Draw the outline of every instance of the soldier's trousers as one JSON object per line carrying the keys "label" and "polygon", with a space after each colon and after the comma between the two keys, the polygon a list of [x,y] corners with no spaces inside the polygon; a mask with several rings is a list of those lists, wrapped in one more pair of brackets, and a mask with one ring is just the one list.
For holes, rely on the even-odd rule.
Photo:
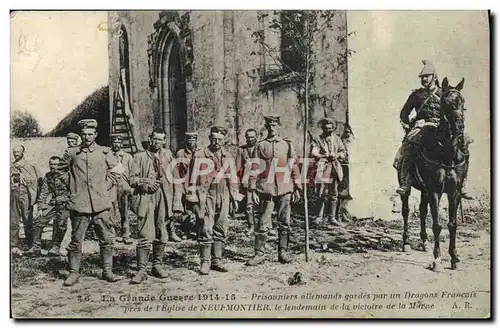
{"label": "soldier's trousers", "polygon": [[215,241],[225,242],[228,227],[229,205],[230,196],[228,191],[223,185],[216,185],[208,190],[208,192],[205,207],[205,214],[202,216],[198,216],[199,225],[198,241],[201,244],[211,244]]}
{"label": "soldier's trousers", "polygon": [[119,222],[121,230],[121,236],[124,238],[130,238],[130,222],[128,213],[129,205],[129,200],[130,194],[124,192],[120,192],[122,193],[118,194],[116,203],[114,203],[114,206],[117,216],[119,216]]}
{"label": "soldier's trousers", "polygon": [[258,220],[256,223],[255,232],[261,234],[267,233],[272,227],[272,214],[276,204],[278,205],[277,217],[278,221],[278,231],[289,231],[290,227],[291,203],[291,192],[286,194],[277,196],[272,196],[268,194],[260,194],[260,211]]}
{"label": "soldier's trousers", "polygon": [[108,247],[113,244],[114,234],[113,222],[111,218],[110,208],[101,212],[89,214],[90,213],[82,213],[74,211],[70,211],[70,217],[72,229],[71,237],[71,241],[68,246],[68,251],[81,253],[85,235],[90,223],[92,222],[99,242],[99,246],[102,248]]}
{"label": "soldier's trousers", "polygon": [[[33,228],[35,234],[39,233],[40,237],[44,229],[49,223],[53,218],[53,227],[52,242],[53,246],[60,246],[64,238],[67,228],[67,221],[70,216],[70,214],[67,209],[60,206],[55,206],[45,215],[39,217],[34,221]],[[36,242],[38,244],[35,246],[40,246],[41,240],[34,240],[34,247]]]}
{"label": "soldier's trousers", "polygon": [[325,215],[331,216],[335,216],[337,208],[338,197],[339,191],[338,193],[339,183],[337,177],[332,177],[334,180],[330,183],[324,183],[320,188],[320,196],[322,201],[326,208]]}
{"label": "soldier's trousers", "polygon": [[138,234],[139,240],[138,238],[137,248],[148,248],[152,243],[165,244],[168,240],[168,236],[165,223],[166,211],[166,201],[163,192],[160,188],[158,191],[151,195],[147,207],[146,215],[142,217],[138,216],[138,227],[139,231]]}
{"label": "soldier's trousers", "polygon": [[30,247],[33,239],[33,223],[32,219],[33,209],[30,205],[30,197],[27,191],[12,190],[10,198],[10,215],[11,219],[10,228],[11,229],[10,236],[11,240],[10,241],[11,247],[19,247],[19,241],[20,223],[22,222],[24,227],[26,244],[27,243]]}

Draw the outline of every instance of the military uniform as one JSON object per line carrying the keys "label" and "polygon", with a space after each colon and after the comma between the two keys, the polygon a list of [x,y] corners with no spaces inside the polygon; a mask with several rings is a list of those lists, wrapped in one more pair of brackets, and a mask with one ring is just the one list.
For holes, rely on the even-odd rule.
{"label": "military uniform", "polygon": [[[343,180],[343,169],[340,160],[344,160],[347,156],[347,152],[343,143],[339,136],[334,133],[328,135],[323,132],[318,139],[312,142],[311,147],[311,154],[319,164],[321,160],[325,161],[321,172],[317,172],[313,178],[315,183],[319,183],[318,195],[327,207],[327,213],[328,221],[333,224],[338,224],[337,217],[338,190],[340,182]],[[323,126],[326,124],[334,124],[334,121],[330,119],[324,119],[319,122]],[[320,182],[316,181],[319,175],[323,179],[331,179],[331,182]],[[319,165],[317,168],[321,168]]]}
{"label": "military uniform", "polygon": [[58,255],[63,240],[67,229],[67,223],[70,216],[69,212],[67,208],[67,203],[69,199],[69,172],[61,170],[57,170],[46,173],[44,177],[40,194],[38,201],[38,207],[41,212],[39,217],[34,221],[33,238],[33,250],[41,250],[41,245],[43,229],[53,220],[52,247],[49,252],[50,255]]}
{"label": "military uniform", "polygon": [[250,233],[254,230],[255,222],[255,210],[253,201],[251,196],[248,191],[249,191],[249,185],[248,181],[245,181],[244,173],[247,165],[252,157],[255,150],[255,145],[250,145],[246,144],[241,146],[240,146],[238,154],[237,164],[240,169],[239,179],[242,181],[241,186],[242,191],[245,196],[246,194],[246,207],[245,212],[247,219],[249,227],[248,233]]}
{"label": "military uniform", "polygon": [[[267,232],[272,228],[272,212],[277,204],[278,210],[278,255],[280,262],[285,263],[290,261],[284,253],[287,249],[290,229],[290,221],[292,193],[296,190],[301,190],[303,186],[297,181],[300,177],[300,173],[297,156],[291,142],[284,139],[277,135],[265,139],[259,142],[256,146],[252,158],[257,159],[264,160],[266,164],[266,169],[260,174],[256,176],[250,176],[250,184],[249,189],[258,193],[260,200],[260,215],[256,223],[255,232],[255,257],[249,261],[246,265],[256,265],[264,262],[264,252]],[[293,160],[293,164],[288,175],[284,172],[272,172],[272,162],[275,162],[277,167],[281,168],[285,168],[289,160]],[[265,116],[266,122],[280,122],[279,116]],[[272,182],[269,176],[269,174],[274,175]]]}
{"label": "military uniform", "polygon": [[[110,213],[112,206],[112,189],[121,175],[121,166],[111,152],[109,148],[98,145],[94,142],[88,147],[82,145],[70,148],[65,152],[63,159],[68,166],[70,178],[70,194],[67,207],[70,212],[72,231],[71,241],[68,247],[68,252],[70,275],[65,281],[65,285],[70,286],[76,283],[80,276],[79,272],[82,253],[82,246],[86,232],[90,223],[92,222],[99,242],[103,272],[103,278],[111,282],[117,281],[119,278],[112,273],[114,228]],[[93,119],[79,121],[80,129],[97,129],[97,122]]]}
{"label": "military uniform", "polygon": [[[426,125],[438,126],[440,119],[440,98],[443,92],[436,83],[437,79],[435,69],[431,62],[423,60],[424,66],[419,76],[430,75],[434,75],[434,78],[429,87],[423,87],[412,92],[400,112],[400,119],[404,128],[407,133],[403,141],[403,144],[397,154],[394,165],[396,167],[400,166],[401,171],[400,180],[400,188],[396,191],[401,194],[409,192],[411,185],[410,171],[416,157],[418,146],[422,143],[421,136],[421,128]],[[413,109],[417,112],[414,120],[410,122],[409,116]]]}
{"label": "military uniform", "polygon": [[[112,151],[113,154],[122,165],[124,170],[122,176],[118,181],[115,189],[114,190],[115,193],[113,201],[113,209],[120,219],[121,233],[124,243],[129,244],[133,243],[129,240],[130,236],[130,225],[128,212],[130,199],[132,194],[132,190],[129,184],[130,172],[132,171],[133,157],[122,149],[116,151]],[[110,140],[122,140],[121,135],[112,135]]]}
{"label": "military uniform", "polygon": [[139,284],[146,279],[146,267],[148,262],[151,245],[153,249],[153,269],[152,274],[160,278],[165,278],[166,274],[161,268],[165,247],[168,240],[168,236],[165,221],[171,219],[173,212],[173,185],[171,179],[174,173],[165,171],[173,169],[170,164],[174,158],[170,150],[166,149],[161,149],[156,153],[148,150],[135,154],[134,159],[133,167],[130,178],[130,184],[138,198],[137,206],[134,210],[138,218],[138,241],[136,250],[137,254],[137,258],[138,272],[131,282]]}
{"label": "military uniform", "polygon": [[[200,251],[201,264],[200,269],[200,274],[208,274],[209,269],[220,271],[228,271],[222,264],[222,255],[227,234],[229,210],[231,199],[235,199],[237,192],[237,184],[234,184],[227,178],[216,179],[217,174],[223,166],[227,159],[231,160],[232,156],[228,152],[223,146],[216,151],[209,146],[195,152],[191,162],[189,181],[191,185],[190,188],[195,188],[194,196],[198,201],[198,211],[197,215],[198,221],[198,240]],[[193,178],[194,165],[200,165],[200,172],[206,168],[197,161],[197,159],[211,159],[215,167],[210,173]],[[214,126],[211,129],[211,135],[222,139],[227,135],[227,131],[224,127]]]}
{"label": "military uniform", "polygon": [[19,247],[19,237],[20,223],[23,223],[25,235],[25,240],[28,246],[32,246],[33,236],[33,207],[37,200],[42,179],[42,175],[38,167],[27,162],[23,157],[21,160],[12,163],[10,168],[11,176],[10,210],[11,224],[10,242],[13,249]]}
{"label": "military uniform", "polygon": [[[184,213],[183,226],[187,227],[186,234],[188,236],[191,232],[192,223],[194,220],[194,227],[193,229],[195,233],[198,231],[196,215],[198,211],[198,204],[190,200],[187,192],[189,185],[189,175],[190,177],[189,165],[195,152],[201,150],[197,148],[192,150],[186,147],[179,150],[176,154],[176,158],[179,162],[176,167],[176,177],[185,180],[182,184],[175,184],[174,205],[174,212],[180,213]],[[197,138],[197,133],[192,132],[185,133],[187,138]]]}

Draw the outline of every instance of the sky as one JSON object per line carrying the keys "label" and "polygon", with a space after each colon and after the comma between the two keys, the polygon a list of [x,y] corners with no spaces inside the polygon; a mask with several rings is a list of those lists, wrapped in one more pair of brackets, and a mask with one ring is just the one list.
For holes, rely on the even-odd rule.
{"label": "sky", "polygon": [[17,12],[11,19],[11,46],[10,50],[11,62],[11,110],[19,110],[31,112],[39,121],[43,132],[49,132],[66,115],[70,112],[88,95],[100,87],[108,84],[107,32],[97,29],[107,22],[107,12],[102,12]]}

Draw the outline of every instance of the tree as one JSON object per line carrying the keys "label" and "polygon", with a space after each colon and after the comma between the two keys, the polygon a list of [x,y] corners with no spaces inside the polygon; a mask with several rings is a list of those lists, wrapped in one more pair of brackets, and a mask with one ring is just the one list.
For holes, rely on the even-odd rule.
{"label": "tree", "polygon": [[[325,39],[325,32],[330,31],[336,36],[335,42],[347,44],[347,38],[355,32],[335,33],[337,28],[333,22],[339,12],[330,10],[320,11],[294,11],[274,11],[272,15],[264,12],[259,12],[258,17],[260,22],[269,21],[263,27],[251,33],[255,43],[259,45],[259,53],[269,56],[283,72],[289,74],[297,82],[291,85],[292,90],[296,93],[300,104],[303,108],[303,154],[305,158],[308,153],[308,145],[310,113],[315,106],[322,106],[326,118],[326,108],[331,107],[337,95],[320,95],[315,89],[318,84],[315,80],[316,70],[319,64],[327,62],[329,64],[333,63],[333,69],[340,69],[347,74],[347,60],[355,51],[346,48],[345,53],[335,54],[333,58],[328,56],[319,58],[315,48]],[[309,216],[307,188],[307,181],[304,181],[303,196],[304,201],[305,231],[305,251],[306,261],[308,261],[309,241]],[[265,39],[268,33],[281,35],[281,43],[273,45]]]}
{"label": "tree", "polygon": [[11,137],[22,138],[38,137],[42,136],[40,126],[38,120],[31,114],[25,111],[14,110],[12,113],[10,126],[11,130]]}

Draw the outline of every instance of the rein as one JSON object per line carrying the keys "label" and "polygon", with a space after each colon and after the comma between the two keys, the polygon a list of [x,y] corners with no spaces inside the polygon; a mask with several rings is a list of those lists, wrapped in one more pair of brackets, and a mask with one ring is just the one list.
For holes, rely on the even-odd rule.
{"label": "rein", "polygon": [[453,165],[446,165],[430,159],[427,157],[425,155],[422,151],[419,151],[418,153],[421,158],[425,160],[425,161],[438,167],[438,168],[451,169],[456,169],[464,165],[466,161],[464,160],[457,164]]}

